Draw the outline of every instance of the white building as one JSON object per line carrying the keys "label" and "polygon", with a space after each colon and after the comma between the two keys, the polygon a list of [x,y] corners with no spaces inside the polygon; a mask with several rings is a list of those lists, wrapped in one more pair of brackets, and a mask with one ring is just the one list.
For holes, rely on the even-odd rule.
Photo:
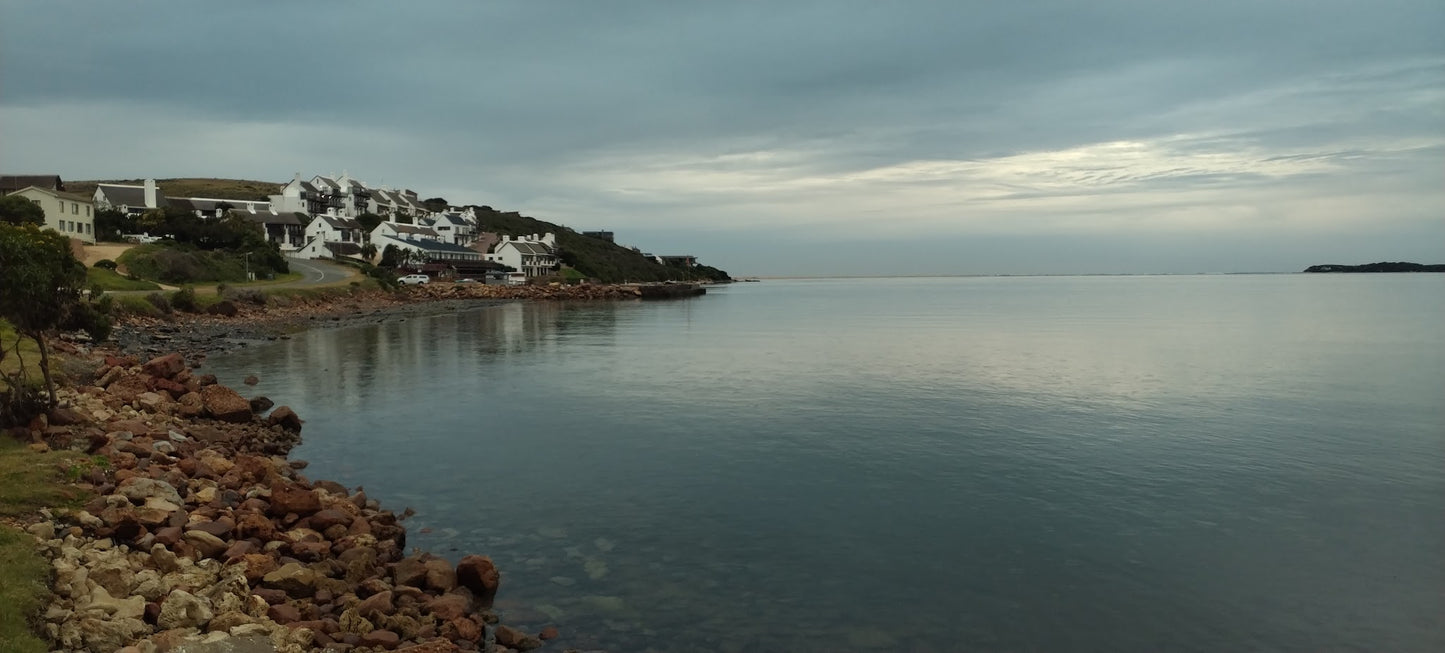
{"label": "white building", "polygon": [[147,211],[166,206],[166,198],[162,195],[154,179],[146,179],[142,185],[98,184],[91,201],[96,209],[115,209],[131,215],[138,215]]}
{"label": "white building", "polygon": [[298,251],[298,255],[305,258],[328,258],[340,255],[352,256],[356,255],[365,242],[365,232],[361,224],[354,219],[329,215],[318,215],[307,225],[305,230],[306,244]]}
{"label": "white building", "polygon": [[45,212],[45,226],[71,238],[92,244],[96,242],[94,226],[94,207],[92,200],[83,196],[65,192],[30,186],[10,194],[26,198],[38,206]]}
{"label": "white building", "polygon": [[486,260],[503,264],[517,270],[512,279],[523,281],[537,277],[548,276],[556,271],[558,260],[555,254],[556,244],[555,234],[549,233],[539,236],[535,234],[529,236],[503,236],[501,241],[494,246],[491,253],[486,255]]}

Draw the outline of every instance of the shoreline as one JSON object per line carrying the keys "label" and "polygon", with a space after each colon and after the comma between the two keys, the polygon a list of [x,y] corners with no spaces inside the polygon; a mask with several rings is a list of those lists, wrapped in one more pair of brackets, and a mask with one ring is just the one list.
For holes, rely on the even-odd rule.
{"label": "shoreline", "polygon": [[55,651],[147,653],[226,650],[371,652],[525,651],[541,647],[561,634],[551,624],[532,634],[507,626],[491,607],[502,576],[487,556],[407,551],[404,519],[358,489],[302,476],[307,462],[289,457],[301,438],[302,418],[262,396],[248,400],[210,375],[194,373],[206,356],[316,328],[331,328],[478,309],[526,300],[636,299],[634,291],[612,287],[527,289],[509,293],[472,293],[465,286],[399,294],[362,290],[294,300],[280,306],[256,304],[230,317],[182,313],[169,320],[133,316],[117,325],[110,342],[97,346],[57,339],[57,359],[63,358],[70,383],[58,389],[60,406],[11,433],[38,449],[73,449],[90,455],[90,463],[72,473],[79,488],[95,496],[80,509],[45,509],[26,527],[54,573],[53,593],[43,610],[41,631]]}

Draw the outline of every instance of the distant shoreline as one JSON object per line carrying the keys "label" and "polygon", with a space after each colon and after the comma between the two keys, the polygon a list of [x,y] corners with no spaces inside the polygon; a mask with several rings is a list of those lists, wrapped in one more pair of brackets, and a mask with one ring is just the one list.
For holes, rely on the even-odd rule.
{"label": "distant shoreline", "polygon": [[1311,266],[1302,272],[1306,273],[1399,273],[1428,272],[1445,272],[1445,264],[1422,264],[1410,262],[1378,262],[1369,264],[1357,265],[1324,264]]}

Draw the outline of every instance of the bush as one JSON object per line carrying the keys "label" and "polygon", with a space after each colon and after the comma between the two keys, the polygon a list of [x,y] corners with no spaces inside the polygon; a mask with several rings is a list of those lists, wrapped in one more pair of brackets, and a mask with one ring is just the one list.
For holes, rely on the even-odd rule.
{"label": "bush", "polygon": [[78,330],[83,331],[95,342],[101,342],[107,339],[112,329],[112,323],[109,314],[112,304],[109,297],[105,297],[102,301],[94,304],[86,302],[79,303],[72,308],[61,328],[70,331]]}
{"label": "bush", "polygon": [[172,308],[169,301],[164,294],[157,292],[153,292],[145,296],[146,301],[156,308],[161,314],[168,315],[172,314]]}
{"label": "bush", "polygon": [[116,271],[118,269],[118,265],[115,261],[108,259],[103,259],[96,262],[92,267],[100,268],[112,271]]}
{"label": "bush", "polygon": [[265,306],[267,302],[266,294],[257,290],[241,288],[226,288],[221,298],[235,302],[245,302],[260,306]]}
{"label": "bush", "polygon": [[173,293],[170,298],[170,304],[174,309],[189,312],[197,312],[198,309],[195,291],[191,286],[185,286]]}

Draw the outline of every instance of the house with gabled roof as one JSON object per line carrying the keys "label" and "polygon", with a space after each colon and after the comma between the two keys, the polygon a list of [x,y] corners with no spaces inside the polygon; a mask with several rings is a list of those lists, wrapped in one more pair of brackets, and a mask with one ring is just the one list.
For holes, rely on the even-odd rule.
{"label": "house with gabled roof", "polygon": [[45,226],[68,237],[92,244],[96,242],[94,223],[94,207],[92,201],[85,196],[33,186],[29,186],[9,194],[27,199],[41,208],[45,214]]}
{"label": "house with gabled roof", "polygon": [[323,258],[332,256],[332,250],[328,248],[327,243],[339,243],[354,244],[358,249],[366,244],[365,231],[361,224],[352,218],[323,214],[314,217],[306,227],[305,233],[306,243],[298,252],[299,256],[306,258]]}
{"label": "house with gabled roof", "polygon": [[371,242],[376,242],[377,238],[383,236],[404,239],[424,240],[435,242],[441,242],[445,241],[439,233],[430,227],[418,225],[411,225],[393,222],[382,222],[370,232]]}
{"label": "house with gabled roof", "polygon": [[146,179],[142,185],[98,184],[91,199],[96,209],[115,209],[130,215],[138,215],[152,209],[163,208],[167,206],[166,198],[162,195],[154,179]]}
{"label": "house with gabled roof", "polygon": [[411,252],[427,263],[454,261],[477,262],[484,260],[484,255],[462,246],[433,240],[423,240],[373,232],[371,244],[384,253],[387,246],[394,246],[405,251]]}
{"label": "house with gabled roof", "polygon": [[0,195],[8,194],[32,186],[37,188],[55,191],[65,191],[64,184],[59,175],[0,175]]}
{"label": "house with gabled roof", "polygon": [[276,211],[290,213],[298,212],[314,215],[326,213],[329,206],[329,196],[322,193],[320,189],[310,181],[301,179],[301,174],[297,171],[292,181],[282,186],[278,194],[269,196],[270,203]]}
{"label": "house with gabled roof", "polygon": [[244,210],[233,210],[228,213],[240,215],[254,222],[265,234],[268,241],[276,244],[283,253],[292,253],[306,246],[306,228],[312,218],[305,213],[297,212],[273,212],[269,210],[252,211]]}
{"label": "house with gabled roof", "polygon": [[501,241],[494,246],[491,253],[486,255],[486,260],[502,263],[516,270],[513,276],[514,280],[523,281],[550,275],[557,270],[558,260],[555,254],[556,242],[555,234],[548,233],[543,235],[519,236],[503,236]]}

